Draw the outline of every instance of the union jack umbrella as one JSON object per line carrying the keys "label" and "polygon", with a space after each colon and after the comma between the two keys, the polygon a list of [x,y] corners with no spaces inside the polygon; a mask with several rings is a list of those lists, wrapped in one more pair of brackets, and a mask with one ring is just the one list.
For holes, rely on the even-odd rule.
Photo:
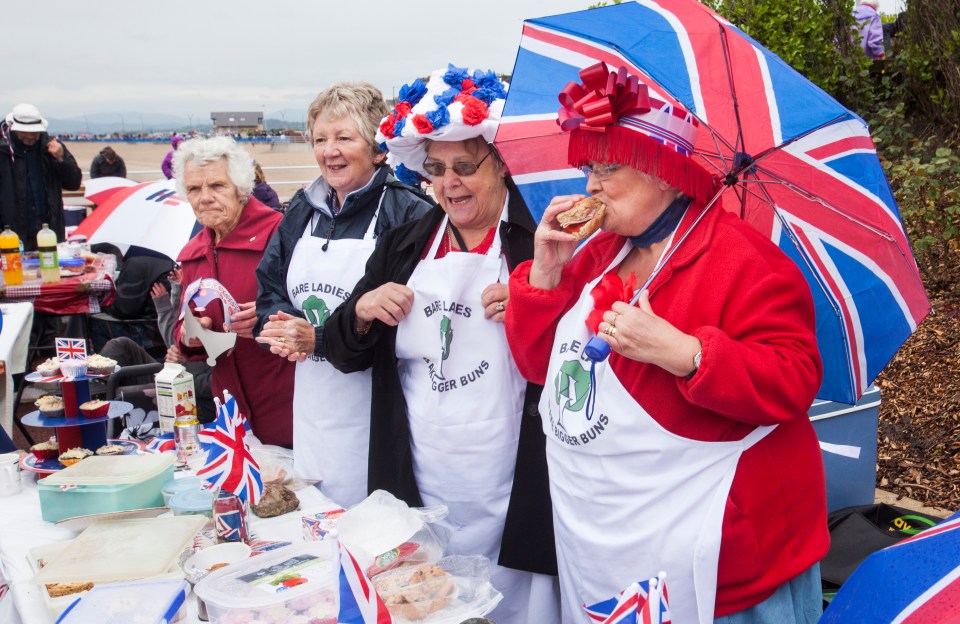
{"label": "union jack umbrella", "polygon": [[259,466],[251,453],[245,436],[249,427],[245,417],[240,413],[235,399],[224,389],[224,401],[214,398],[217,409],[217,419],[212,427],[205,428],[199,432],[199,439],[208,453],[204,466],[197,471],[197,475],[202,477],[218,488],[231,492],[251,504],[256,504],[262,495],[263,487]]}
{"label": "union jack umbrella", "polygon": [[864,622],[894,622],[902,624],[946,624],[960,621],[960,512],[938,525],[872,554],[864,561],[842,586],[821,619],[819,624],[848,624]]}
{"label": "union jack umbrella", "polygon": [[718,193],[724,209],[735,212],[771,238],[802,269],[812,292],[817,312],[817,333],[825,377],[818,398],[854,404],[930,309],[896,203],[878,159],[865,122],[719,15],[694,0],[642,0],[623,4],[525,21],[519,50],[502,119],[495,142],[536,219],[555,195],[585,193],[585,177],[566,163],[568,135],[558,127],[558,95],[568,82],[580,82],[579,72],[603,60],[614,72],[621,66],[648,86],[651,96],[690,110],[699,126],[693,157],[722,184]]}
{"label": "union jack umbrella", "polygon": [[668,593],[665,581],[666,574],[661,572],[658,576],[642,582],[635,582],[617,596],[590,606],[584,605],[584,609],[590,621],[605,624],[664,624],[673,622],[668,603]]}

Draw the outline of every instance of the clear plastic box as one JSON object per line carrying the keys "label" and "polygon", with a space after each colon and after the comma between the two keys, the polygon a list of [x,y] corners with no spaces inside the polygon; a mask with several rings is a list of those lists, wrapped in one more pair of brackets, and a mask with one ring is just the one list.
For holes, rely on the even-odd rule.
{"label": "clear plastic box", "polygon": [[319,624],[336,624],[339,611],[339,555],[335,539],[293,545],[263,554],[213,572],[204,578],[195,586],[194,591],[205,604],[211,624],[228,624],[232,622],[257,622],[261,624],[279,624],[302,619]]}
{"label": "clear plastic box", "polygon": [[127,624],[135,622],[139,624],[171,624],[179,621],[186,615],[185,600],[190,588],[186,581],[175,579],[165,580],[127,582],[96,585],[93,589],[69,606],[57,621],[57,624]]}

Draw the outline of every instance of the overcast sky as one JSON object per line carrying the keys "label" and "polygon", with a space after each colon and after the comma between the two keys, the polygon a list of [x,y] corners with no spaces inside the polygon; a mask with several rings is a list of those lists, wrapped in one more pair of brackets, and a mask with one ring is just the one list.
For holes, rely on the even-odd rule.
{"label": "overcast sky", "polygon": [[[169,113],[205,119],[212,110],[266,111],[268,117],[289,110],[287,122],[299,117],[319,90],[338,80],[369,80],[390,97],[399,86],[450,62],[511,73],[524,19],[584,9],[592,0],[489,0],[480,3],[455,0],[407,0],[400,2],[349,0],[105,0],[37,0],[6,13],[0,44],[4,68],[0,91],[0,110],[8,111],[19,101],[36,104],[46,118],[59,118],[106,113]],[[897,12],[903,0],[881,0],[881,12]],[[24,24],[16,23],[19,11],[27,11]]]}

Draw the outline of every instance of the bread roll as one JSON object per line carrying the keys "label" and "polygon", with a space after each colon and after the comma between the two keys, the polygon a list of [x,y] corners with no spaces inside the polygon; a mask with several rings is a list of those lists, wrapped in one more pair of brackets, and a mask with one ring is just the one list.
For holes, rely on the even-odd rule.
{"label": "bread roll", "polygon": [[557,215],[558,222],[565,232],[572,234],[578,242],[588,237],[598,230],[603,219],[605,207],[602,201],[595,197],[587,197],[575,203],[573,207]]}

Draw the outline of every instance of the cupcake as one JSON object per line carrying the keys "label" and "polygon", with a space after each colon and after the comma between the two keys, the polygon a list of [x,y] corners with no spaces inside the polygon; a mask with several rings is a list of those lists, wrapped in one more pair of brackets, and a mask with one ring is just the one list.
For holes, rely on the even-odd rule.
{"label": "cupcake", "polygon": [[60,362],[58,358],[54,357],[48,359],[39,365],[38,365],[36,370],[42,377],[50,377],[60,375]]}
{"label": "cupcake", "polygon": [[58,445],[55,440],[52,438],[46,441],[36,444],[30,447],[30,452],[35,456],[38,461],[42,461],[57,457],[59,453]]}
{"label": "cupcake", "polygon": [[78,407],[81,415],[88,418],[95,418],[107,415],[111,404],[107,401],[99,400],[96,399],[85,402]]}
{"label": "cupcake", "polygon": [[52,395],[48,395],[39,398],[35,401],[35,405],[39,410],[42,416],[50,418],[59,417],[65,417],[65,412],[64,403],[61,397]]}
{"label": "cupcake", "polygon": [[93,454],[90,450],[83,448],[72,448],[58,456],[59,462],[65,466],[70,466],[84,459],[93,455]]}
{"label": "cupcake", "polygon": [[60,362],[60,372],[65,378],[76,379],[85,376],[87,371],[88,365],[86,360],[65,360]]}
{"label": "cupcake", "polygon": [[99,456],[106,456],[119,455],[123,454],[126,449],[123,446],[114,444],[110,444],[99,447],[96,451],[95,454]]}
{"label": "cupcake", "polygon": [[88,357],[87,362],[87,373],[93,375],[108,375],[114,372],[117,365],[117,361],[97,354],[93,354]]}

